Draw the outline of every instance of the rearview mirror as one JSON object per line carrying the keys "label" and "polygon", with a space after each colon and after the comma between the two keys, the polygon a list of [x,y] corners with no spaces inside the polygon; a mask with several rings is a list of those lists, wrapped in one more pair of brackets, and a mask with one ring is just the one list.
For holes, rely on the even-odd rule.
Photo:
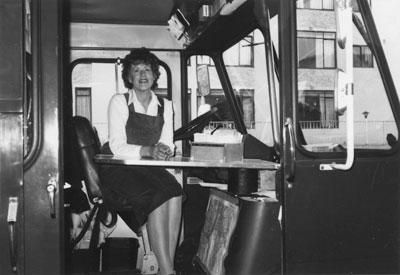
{"label": "rearview mirror", "polygon": [[210,85],[209,74],[208,65],[198,65],[197,69],[197,73],[198,91],[198,95],[203,96],[205,96],[209,94],[210,92]]}
{"label": "rearview mirror", "polygon": [[211,93],[210,92],[210,85],[209,74],[208,65],[198,65],[197,70],[198,95],[201,97],[200,100],[200,105],[198,109],[198,116],[199,116],[205,113],[211,109],[210,105],[205,103],[205,96],[206,96]]}

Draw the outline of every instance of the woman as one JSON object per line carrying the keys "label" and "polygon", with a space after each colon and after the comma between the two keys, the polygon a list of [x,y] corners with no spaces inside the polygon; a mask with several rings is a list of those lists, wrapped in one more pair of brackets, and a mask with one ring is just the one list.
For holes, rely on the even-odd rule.
{"label": "woman", "polygon": [[[153,91],[157,86],[157,81],[160,75],[158,58],[148,50],[144,48],[138,48],[131,51],[124,59],[123,64],[122,77],[128,92],[124,94],[116,94],[111,98],[108,109],[109,143],[110,150],[115,155],[149,157],[156,159],[168,159],[174,153],[173,134],[173,110],[171,101],[157,97]],[[159,263],[159,275],[175,274],[173,262],[180,227],[183,190],[172,174],[163,168],[156,167],[116,166],[104,166],[101,171],[106,191],[104,195],[107,203],[115,210],[126,205],[132,205],[138,222],[142,226],[147,220],[147,227],[150,243]]]}

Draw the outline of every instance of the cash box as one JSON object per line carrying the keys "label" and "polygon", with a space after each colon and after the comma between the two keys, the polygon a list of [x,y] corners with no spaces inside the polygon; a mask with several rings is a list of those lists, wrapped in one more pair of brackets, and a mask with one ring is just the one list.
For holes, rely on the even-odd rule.
{"label": "cash box", "polygon": [[192,142],[191,145],[191,160],[202,161],[228,162],[235,161],[243,161],[243,143],[220,143],[198,142]]}

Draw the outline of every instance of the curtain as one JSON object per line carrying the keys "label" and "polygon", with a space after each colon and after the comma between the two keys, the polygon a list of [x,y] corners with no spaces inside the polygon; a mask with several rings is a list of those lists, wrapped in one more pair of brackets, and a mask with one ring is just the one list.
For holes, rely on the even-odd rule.
{"label": "curtain", "polygon": [[320,0],[305,0],[306,3],[305,4],[306,8],[308,5],[308,8],[315,9],[322,9],[322,1]]}
{"label": "curtain", "polygon": [[323,9],[328,10],[332,10],[334,9],[334,5],[333,0],[321,0],[323,1],[322,6],[323,4]]}
{"label": "curtain", "polygon": [[316,65],[315,63],[316,68],[323,68],[324,66],[324,40],[320,39],[316,39],[315,42],[315,49],[316,61]]}
{"label": "curtain", "polygon": [[335,66],[335,41],[333,40],[324,40],[324,58],[325,62],[324,67],[327,68],[334,68]]}
{"label": "curtain", "polygon": [[336,118],[334,108],[334,102],[333,93],[331,92],[319,92],[320,98],[320,102],[321,120],[321,124],[323,128],[332,128],[336,127],[335,124]]}
{"label": "curtain", "polygon": [[362,47],[362,54],[365,67],[372,67],[373,62],[372,61],[372,54],[370,49],[366,46]]}

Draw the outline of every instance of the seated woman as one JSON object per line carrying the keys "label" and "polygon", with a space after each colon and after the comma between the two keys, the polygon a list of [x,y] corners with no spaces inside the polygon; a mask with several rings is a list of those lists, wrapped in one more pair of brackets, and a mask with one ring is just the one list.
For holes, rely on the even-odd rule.
{"label": "seated woman", "polygon": [[[122,78],[128,93],[116,94],[111,98],[108,109],[109,141],[109,148],[114,155],[150,157],[156,159],[166,159],[173,155],[175,147],[173,143],[173,110],[171,101],[157,97],[153,91],[157,86],[157,81],[160,75],[158,58],[146,48],[138,48],[132,50],[123,60]],[[160,269],[159,275],[175,274],[173,263],[180,227],[183,191],[180,184],[176,181],[175,177],[162,167],[147,167],[108,165],[102,167],[101,174],[104,184],[104,197],[111,210],[117,210],[126,205],[132,205],[137,220],[142,226],[146,221],[150,243],[158,261]]]}

